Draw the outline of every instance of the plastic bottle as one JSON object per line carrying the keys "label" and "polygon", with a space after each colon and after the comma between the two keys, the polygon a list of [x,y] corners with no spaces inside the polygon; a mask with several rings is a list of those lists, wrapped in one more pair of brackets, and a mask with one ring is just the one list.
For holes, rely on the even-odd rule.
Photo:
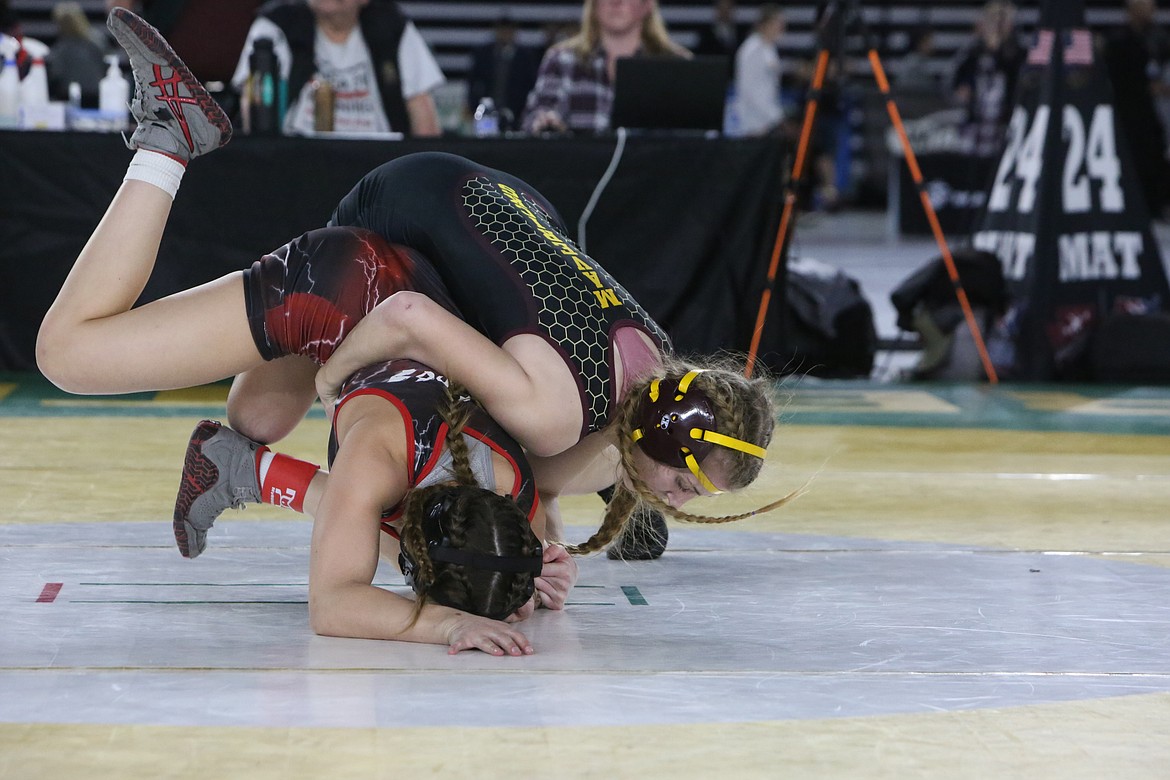
{"label": "plastic bottle", "polygon": [[16,61],[16,51],[13,47],[14,40],[0,35],[0,41],[4,43],[3,58],[4,66],[0,74],[0,129],[8,129],[18,127],[20,116],[20,81]]}
{"label": "plastic bottle", "polygon": [[731,83],[728,87],[725,99],[723,122],[723,135],[727,137],[741,137],[743,134],[740,119],[735,85]]}
{"label": "plastic bottle", "polygon": [[68,88],[68,97],[66,113],[66,120],[67,126],[71,128],[75,126],[78,122],[79,113],[82,108],[82,89],[80,83],[74,81],[69,83]]}
{"label": "plastic bottle", "polygon": [[331,132],[334,128],[335,94],[332,84],[327,80],[318,75],[314,79],[311,86],[312,90],[314,109],[314,130],[318,132]]}
{"label": "plastic bottle", "polygon": [[123,125],[128,122],[129,84],[121,72],[118,58],[115,54],[104,57],[108,63],[107,73],[99,83],[99,108],[101,113],[108,116],[111,120],[116,119]]}
{"label": "plastic bottle", "polygon": [[480,100],[474,113],[474,131],[476,137],[497,137],[500,133],[500,116],[493,99],[489,97],[485,97]]}
{"label": "plastic bottle", "polygon": [[49,104],[48,79],[44,59],[40,57],[35,57],[32,62],[30,69],[21,83],[21,106],[41,106]]}
{"label": "plastic bottle", "polygon": [[254,42],[252,51],[249,56],[249,98],[250,132],[255,135],[276,135],[280,133],[280,100],[281,84],[279,64],[275,53],[273,40],[269,38],[259,38]]}

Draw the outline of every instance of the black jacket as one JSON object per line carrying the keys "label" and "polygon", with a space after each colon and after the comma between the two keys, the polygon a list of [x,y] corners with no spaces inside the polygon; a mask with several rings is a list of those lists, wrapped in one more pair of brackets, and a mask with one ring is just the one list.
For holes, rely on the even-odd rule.
{"label": "black jacket", "polygon": [[[391,126],[395,131],[410,135],[411,129],[398,68],[398,50],[407,21],[396,3],[389,0],[373,0],[361,10],[359,22],[362,34],[370,52],[384,109]],[[316,22],[311,10],[303,0],[273,0],[259,9],[258,16],[266,18],[281,28],[293,53],[288,88],[289,96],[299,95],[304,86],[316,73],[315,56]]]}

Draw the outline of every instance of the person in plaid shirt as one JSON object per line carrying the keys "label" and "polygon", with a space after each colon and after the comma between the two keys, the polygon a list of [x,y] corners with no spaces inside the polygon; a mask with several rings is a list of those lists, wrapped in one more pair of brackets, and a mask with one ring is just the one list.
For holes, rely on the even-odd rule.
{"label": "person in plaid shirt", "polygon": [[528,96],[522,128],[529,133],[551,132],[600,133],[610,129],[615,63],[618,58],[634,56],[672,56],[689,58],[692,53],[670,40],[656,0],[585,0],[583,5],[581,31],[576,35],[549,48],[541,62],[535,86]]}

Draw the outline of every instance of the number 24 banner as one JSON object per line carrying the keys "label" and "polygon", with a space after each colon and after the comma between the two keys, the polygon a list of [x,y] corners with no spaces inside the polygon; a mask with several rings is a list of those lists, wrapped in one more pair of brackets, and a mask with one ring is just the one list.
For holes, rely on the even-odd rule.
{"label": "number 24 banner", "polygon": [[993,358],[1005,378],[1036,381],[1084,378],[1085,348],[1103,318],[1116,314],[1142,315],[1165,310],[1170,294],[1158,246],[1150,228],[1150,217],[1125,139],[1119,131],[1112,102],[1112,90],[1103,68],[1095,59],[1090,31],[1084,27],[1082,3],[1059,0],[1060,13],[1042,13],[1040,27],[1020,76],[1017,100],[1008,128],[1005,147],[972,238],[974,246],[999,256],[1012,303],[993,337]]}

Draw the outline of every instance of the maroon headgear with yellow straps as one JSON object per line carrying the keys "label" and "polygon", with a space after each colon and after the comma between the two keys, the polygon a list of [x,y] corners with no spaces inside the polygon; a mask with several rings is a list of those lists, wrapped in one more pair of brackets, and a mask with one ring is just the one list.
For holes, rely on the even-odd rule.
{"label": "maroon headgear with yellow straps", "polygon": [[695,475],[706,490],[712,493],[723,492],[710,481],[699,465],[716,445],[739,451],[763,459],[767,451],[759,446],[715,431],[716,423],[713,407],[709,398],[701,389],[690,386],[701,370],[692,370],[676,382],[669,380],[654,380],[648,388],[639,413],[639,423],[631,435],[647,455],[656,461],[676,468],[687,467]]}

